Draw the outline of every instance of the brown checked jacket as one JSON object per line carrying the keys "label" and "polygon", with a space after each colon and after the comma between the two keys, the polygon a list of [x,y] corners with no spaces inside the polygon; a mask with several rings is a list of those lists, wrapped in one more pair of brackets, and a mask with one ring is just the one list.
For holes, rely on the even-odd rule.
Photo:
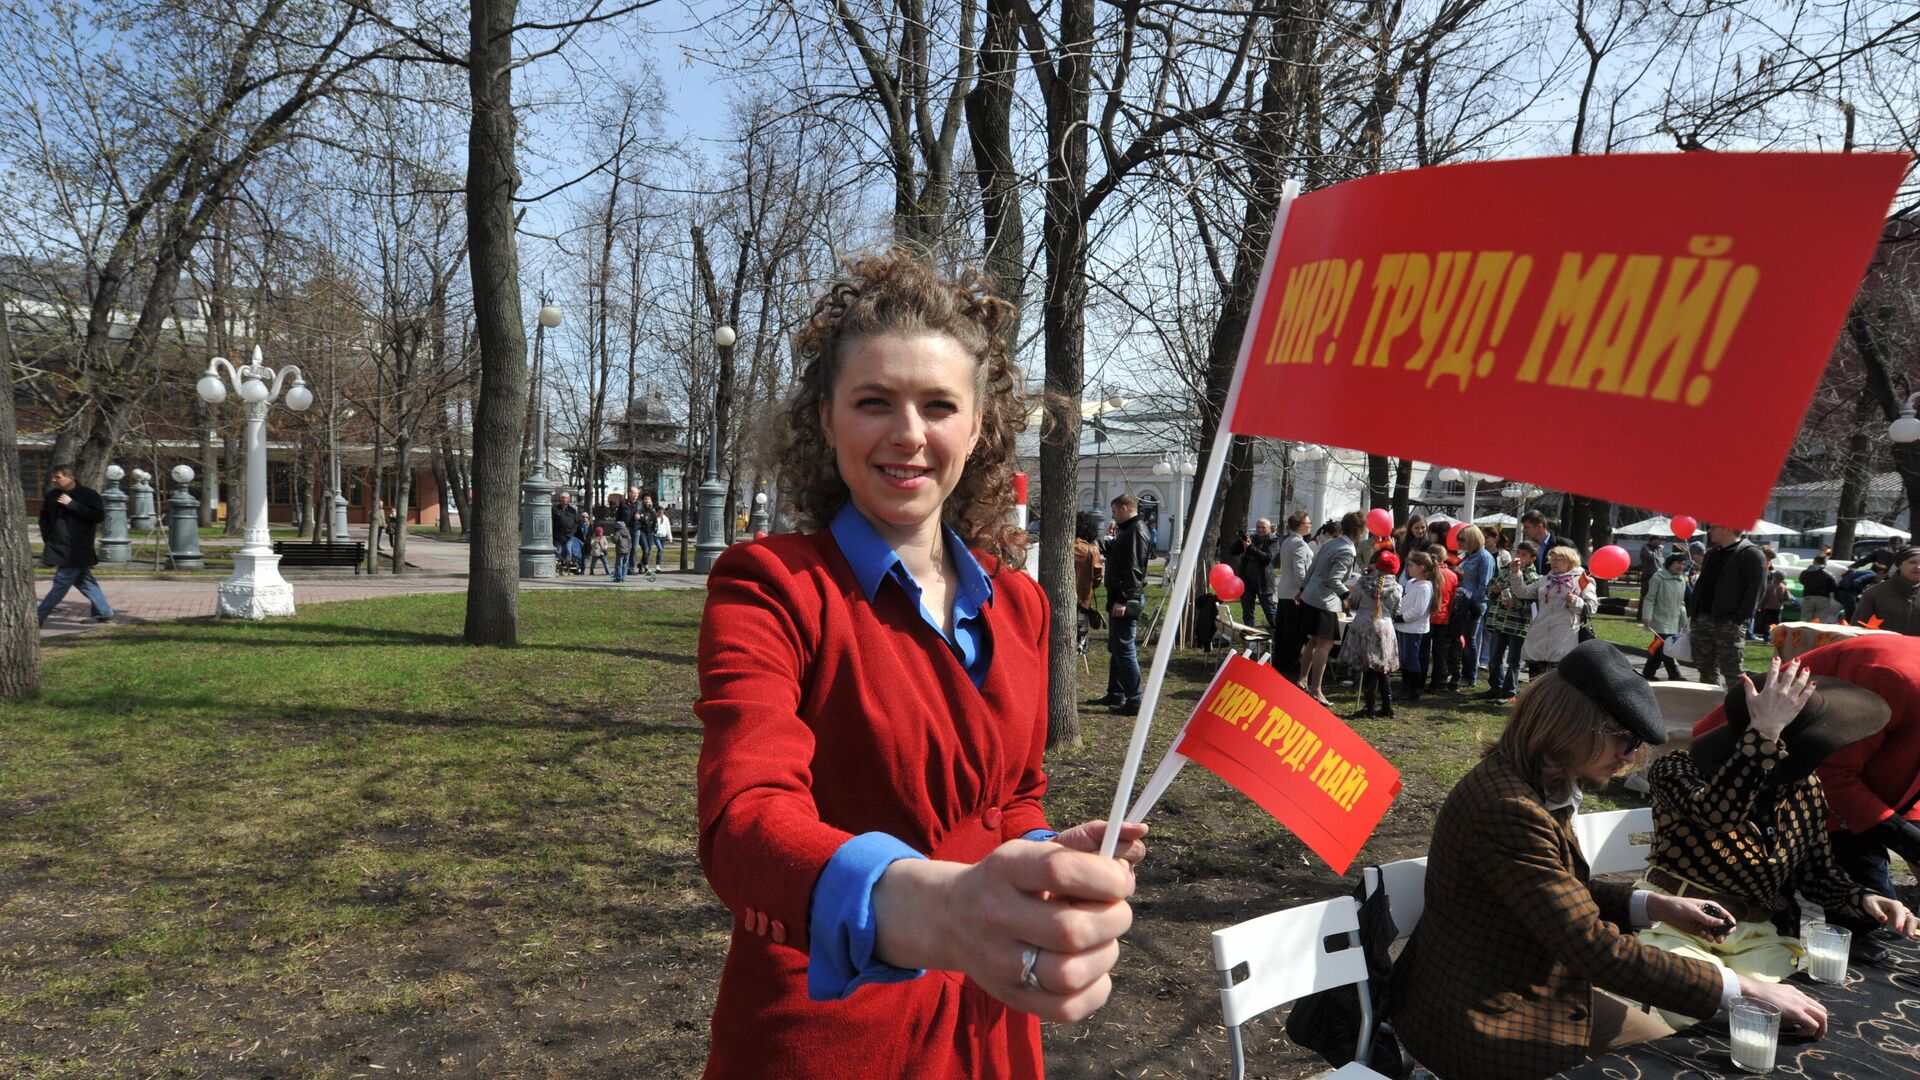
{"label": "brown checked jacket", "polygon": [[1631,885],[1589,881],[1589,869],[1565,817],[1546,810],[1544,796],[1497,756],[1479,763],[1451,792],[1436,820],[1426,882],[1424,915],[1393,972],[1391,1022],[1409,1054],[1447,1080],[1539,1080],[1585,1060],[1592,1033],[1592,996],[1595,986],[1639,1002],[1694,1016],[1711,1016],[1719,1007],[1724,982],[1716,967],[1640,944],[1627,931]]}

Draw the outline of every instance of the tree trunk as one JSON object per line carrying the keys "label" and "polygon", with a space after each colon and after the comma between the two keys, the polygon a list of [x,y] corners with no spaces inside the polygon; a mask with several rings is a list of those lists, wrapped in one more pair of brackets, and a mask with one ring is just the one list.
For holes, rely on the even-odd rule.
{"label": "tree trunk", "polygon": [[20,469],[13,389],[14,358],[4,294],[0,294],[0,700],[14,700],[36,692],[40,688],[41,670],[33,564],[24,501],[24,481]]}
{"label": "tree trunk", "polygon": [[[1019,172],[1013,155],[1011,114],[1014,97],[1015,66],[1019,53],[1019,21],[1006,0],[987,0],[978,79],[964,99],[976,176],[982,195],[985,269],[1002,297],[1020,308],[1025,288],[1024,228],[1019,193]],[[1017,317],[1007,326],[1005,338],[1010,349],[1019,342],[1020,321]]]}
{"label": "tree trunk", "polygon": [[1872,395],[1863,393],[1857,396],[1843,467],[1842,483],[1839,497],[1837,529],[1833,539],[1833,551],[1842,561],[1850,561],[1857,523],[1866,516],[1868,496],[1875,455],[1875,434],[1872,424],[1875,403]]}
{"label": "tree trunk", "polygon": [[1585,496],[1568,493],[1567,513],[1563,531],[1573,547],[1585,557],[1591,550],[1591,528],[1593,517],[1593,500]]}
{"label": "tree trunk", "polygon": [[1385,455],[1367,454],[1368,486],[1368,508],[1388,508],[1391,503],[1390,461]]}
{"label": "tree trunk", "polygon": [[[1214,553],[1213,557],[1221,561],[1227,560],[1233,538],[1246,529],[1250,511],[1253,485],[1252,442],[1248,436],[1234,435],[1231,440],[1218,513],[1211,514],[1207,533],[1208,547],[1203,549]],[[1242,312],[1239,320],[1244,328],[1246,313]],[[1236,335],[1234,347],[1237,356],[1238,340]]]}
{"label": "tree trunk", "polygon": [[244,508],[244,470],[242,458],[245,439],[227,434],[222,436],[223,464],[221,471],[224,475],[226,492],[226,512],[223,524],[223,534],[230,537],[243,535],[246,515]]}
{"label": "tree trunk", "polygon": [[411,451],[414,441],[411,435],[405,435],[396,440],[396,478],[394,504],[394,531],[391,540],[393,546],[392,573],[396,575],[404,574],[406,570],[405,553],[408,536],[408,520],[411,503],[412,486]]}
{"label": "tree trunk", "polygon": [[511,74],[515,0],[472,0],[470,19],[470,88],[472,103],[466,195],[470,244],[469,255],[480,349],[480,389],[475,411],[473,465],[475,513],[464,638],[468,643],[503,646],[517,644],[518,548],[516,469],[527,397],[525,336],[522,319],[513,197],[518,187]]}
{"label": "tree trunk", "polygon": [[1394,473],[1394,484],[1391,499],[1391,512],[1396,523],[1403,524],[1409,520],[1411,479],[1414,461],[1408,458],[1399,458],[1395,466]]}
{"label": "tree trunk", "polygon": [[1042,499],[1040,581],[1052,604],[1049,643],[1049,746],[1079,746],[1075,581],[1072,557],[1081,417],[1078,405],[1084,388],[1084,324],[1087,224],[1079,206],[1086,187],[1088,162],[1087,117],[1090,97],[1094,0],[1063,0],[1059,12],[1059,45],[1044,95],[1048,146],[1044,243],[1047,267],[1047,287],[1043,310],[1045,381],[1053,423],[1043,433],[1040,449]]}

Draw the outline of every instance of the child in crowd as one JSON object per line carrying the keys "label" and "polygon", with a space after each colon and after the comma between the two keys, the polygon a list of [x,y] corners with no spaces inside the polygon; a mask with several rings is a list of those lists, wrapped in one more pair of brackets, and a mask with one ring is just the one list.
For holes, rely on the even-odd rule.
{"label": "child in crowd", "polygon": [[1439,604],[1439,595],[1434,587],[1435,561],[1427,552],[1415,550],[1408,555],[1401,576],[1402,598],[1394,624],[1399,660],[1403,676],[1402,701],[1414,702],[1419,699],[1423,678],[1422,655],[1431,619]]}
{"label": "child in crowd", "polygon": [[589,542],[590,558],[587,570],[589,576],[593,575],[595,565],[603,572],[611,573],[607,561],[608,545],[604,527],[595,525]]}
{"label": "child in crowd", "polygon": [[[1396,576],[1400,568],[1400,560],[1392,551],[1383,547],[1375,553],[1371,564],[1346,600],[1354,615],[1341,644],[1340,662],[1360,673],[1364,707],[1353,715],[1393,717],[1393,702],[1389,674],[1400,669],[1394,628],[1396,615],[1401,606],[1402,590]],[[1380,703],[1376,712],[1376,692]]]}

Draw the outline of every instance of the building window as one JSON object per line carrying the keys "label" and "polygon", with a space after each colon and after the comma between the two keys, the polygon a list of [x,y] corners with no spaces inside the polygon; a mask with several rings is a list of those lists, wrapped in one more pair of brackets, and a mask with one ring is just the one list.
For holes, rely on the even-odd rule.
{"label": "building window", "polygon": [[23,492],[26,498],[35,499],[42,497],[50,484],[48,473],[50,466],[47,452],[35,450],[19,449],[18,454],[18,461]]}

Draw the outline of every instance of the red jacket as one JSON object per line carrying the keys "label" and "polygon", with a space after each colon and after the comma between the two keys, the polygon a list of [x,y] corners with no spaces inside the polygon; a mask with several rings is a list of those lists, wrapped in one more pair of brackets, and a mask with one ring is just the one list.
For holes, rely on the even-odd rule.
{"label": "red jacket", "polygon": [[1459,582],[1459,575],[1447,565],[1437,565],[1436,569],[1439,576],[1439,600],[1438,605],[1431,618],[1431,625],[1444,625],[1449,622],[1451,603]]}
{"label": "red jacket", "polygon": [[[1893,709],[1887,725],[1877,734],[1835,752],[1817,767],[1830,808],[1829,829],[1862,832],[1893,816],[1897,807],[1908,805],[1920,791],[1920,638],[1878,633],[1849,639],[1810,651],[1798,659],[1813,674],[1839,677],[1880,695]],[[1724,710],[1717,708],[1695,725],[1695,736],[1725,723]],[[1906,817],[1920,822],[1920,807],[1907,811]]]}
{"label": "red jacket", "polygon": [[[1048,826],[1038,800],[1045,792],[1047,602],[1037,585],[1023,573],[998,573],[985,613],[993,650],[990,672],[980,689],[899,587],[884,582],[870,606],[830,531],[784,535],[732,547],[713,567],[699,645],[700,697],[694,708],[705,729],[698,776],[699,856],[710,885],[736,918],[712,1023],[708,1077],[841,1078],[852,1076],[1035,1077],[1042,1075],[1039,1022],[1008,1008],[956,973],[932,972],[912,982],[866,985],[839,1002],[811,1002],[806,993],[809,903],[818,875],[843,842],[862,832],[882,831],[935,858],[972,864],[1003,842]],[[977,555],[990,576],[994,561]]]}

